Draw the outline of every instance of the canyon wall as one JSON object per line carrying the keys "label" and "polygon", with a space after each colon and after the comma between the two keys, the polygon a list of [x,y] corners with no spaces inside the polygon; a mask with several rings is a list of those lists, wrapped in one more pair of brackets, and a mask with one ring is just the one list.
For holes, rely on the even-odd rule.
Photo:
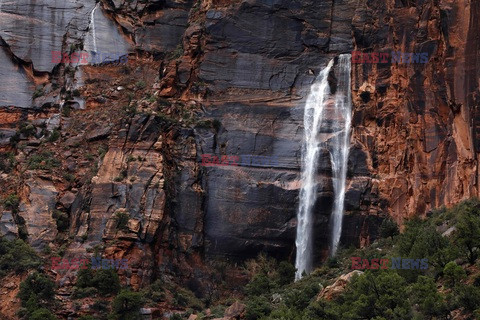
{"label": "canyon wall", "polygon": [[[353,120],[342,245],[364,245],[377,237],[378,226],[385,217],[392,216],[397,222],[478,195],[477,170],[479,79],[480,40],[478,36],[480,4],[473,1],[413,1],[409,0],[367,1],[262,0],[228,1],[103,1],[92,15],[95,1],[68,1],[62,6],[47,2],[22,0],[15,4],[0,2],[1,76],[10,84],[0,88],[0,124],[2,149],[15,153],[16,167],[1,174],[4,195],[14,192],[21,197],[18,212],[3,208],[1,233],[16,236],[15,223],[26,227],[29,241],[39,250],[59,238],[52,212],[56,209],[68,215],[69,225],[65,244],[67,257],[92,251],[97,246],[103,244],[106,256],[132,259],[132,271],[124,275],[132,285],[141,286],[159,271],[180,270],[188,275],[201,258],[229,257],[242,260],[264,250],[278,257],[293,259],[303,131],[303,106],[311,84],[330,59],[347,52],[428,52],[427,64],[352,64]],[[212,120],[216,126],[169,126],[164,117],[154,112],[139,113],[126,120],[119,111],[128,99],[122,90],[143,87],[132,82],[142,81],[155,97],[181,106],[199,118]],[[128,52],[134,72],[123,74],[122,68],[109,66],[72,68],[50,62],[51,51],[91,47],[92,21],[94,15],[98,50]],[[318,169],[321,186],[315,212],[316,257],[325,257],[329,240],[328,222],[332,204],[331,170],[326,153],[324,164]],[[280,159],[275,166],[251,165],[203,167],[201,154],[271,156]],[[51,173],[30,165],[32,157],[47,147],[61,163]],[[60,131],[60,138],[53,144],[44,144],[40,128],[34,135],[16,134],[25,120],[49,132]],[[127,230],[116,231],[113,221],[120,211],[129,215]],[[134,98],[138,107],[147,109],[152,102],[147,98]],[[89,155],[102,147],[101,157],[92,162]],[[11,137],[17,137],[23,147],[11,147]],[[62,111],[67,106],[76,111],[71,116]],[[73,183],[66,180],[66,172],[75,177]],[[69,276],[58,276],[59,281],[69,281]],[[79,89],[83,95],[67,94]],[[41,86],[42,96],[33,95]],[[335,69],[331,85],[335,88]]]}

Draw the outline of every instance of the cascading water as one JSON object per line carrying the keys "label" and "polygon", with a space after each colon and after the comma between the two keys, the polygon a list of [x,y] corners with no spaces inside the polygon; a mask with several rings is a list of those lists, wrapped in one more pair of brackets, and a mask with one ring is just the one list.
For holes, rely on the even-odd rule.
{"label": "cascading water", "polygon": [[302,149],[302,185],[299,197],[299,207],[297,216],[296,255],[296,279],[300,279],[303,272],[310,272],[312,267],[313,220],[312,209],[317,197],[317,186],[315,180],[317,166],[320,148],[320,142],[318,139],[318,132],[322,123],[324,107],[330,93],[328,81],[328,75],[335,61],[331,60],[325,69],[323,69],[312,86],[311,91],[307,99],[304,112],[304,141]]}
{"label": "cascading water", "polygon": [[350,125],[351,121],[350,72],[350,54],[344,54],[339,56],[339,73],[337,89],[332,114],[325,115],[325,111],[331,94],[328,82],[328,77],[335,60],[330,61],[326,67],[320,73],[312,87],[306,102],[304,113],[304,140],[302,148],[302,185],[299,197],[299,207],[297,216],[296,255],[296,281],[302,277],[303,272],[311,272],[313,265],[313,208],[317,199],[317,185],[316,180],[319,156],[323,142],[319,132],[334,132],[328,142],[332,166],[332,175],[334,187],[334,207],[332,213],[332,235],[331,254],[335,253],[340,238],[342,223],[347,162],[348,158]]}
{"label": "cascading water", "polygon": [[95,17],[94,17],[98,4],[97,4],[91,12],[90,19],[91,30],[93,49],[94,52],[97,52],[96,36],[95,25]]}
{"label": "cascading water", "polygon": [[348,158],[350,142],[351,110],[351,90],[350,86],[351,58],[350,54],[343,54],[339,56],[338,66],[337,89],[335,101],[334,116],[338,131],[331,140],[331,149],[330,153],[332,166],[332,175],[334,192],[335,198],[331,217],[332,227],[332,231],[330,251],[330,256],[334,256],[337,250],[340,239],[342,227],[345,193]]}

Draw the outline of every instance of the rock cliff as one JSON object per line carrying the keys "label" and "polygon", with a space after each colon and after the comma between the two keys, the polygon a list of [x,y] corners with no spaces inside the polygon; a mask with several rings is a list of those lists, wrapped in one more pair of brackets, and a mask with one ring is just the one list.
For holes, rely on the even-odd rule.
{"label": "rock cliff", "polygon": [[[479,36],[480,2],[464,0],[456,1],[393,0],[381,1],[248,0],[240,1],[217,0],[103,1],[63,1],[62,5],[45,1],[0,2],[0,74],[5,84],[0,89],[0,140],[2,151],[2,193],[19,195],[19,209],[3,208],[0,231],[9,237],[21,232],[35,248],[65,246],[66,256],[87,255],[100,246],[107,257],[131,259],[131,270],[122,275],[126,282],[137,288],[149,283],[154,276],[165,271],[191,276],[201,260],[221,256],[241,260],[264,251],[281,258],[293,259],[300,174],[301,144],[303,136],[303,106],[312,82],[329,60],[347,52],[428,52],[427,64],[370,63],[352,64],[353,120],[342,245],[363,245],[376,238],[379,222],[391,215],[397,222],[479,194],[478,181],[480,42]],[[325,257],[329,240],[328,221],[332,203],[331,167],[318,168],[322,185],[315,210],[316,222],[315,231],[317,259]],[[128,65],[79,66],[51,63],[51,51],[73,52],[79,50],[128,53]],[[270,156],[279,158],[277,165],[201,166],[201,154]],[[127,225],[118,230],[118,216],[128,215]],[[66,229],[58,228],[60,215],[68,216]],[[58,281],[68,281],[68,275],[58,275]]]}

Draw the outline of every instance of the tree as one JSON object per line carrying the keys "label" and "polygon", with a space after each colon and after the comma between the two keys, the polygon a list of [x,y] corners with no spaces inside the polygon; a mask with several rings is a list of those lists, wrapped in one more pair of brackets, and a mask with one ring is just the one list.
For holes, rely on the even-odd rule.
{"label": "tree", "polygon": [[294,266],[288,262],[286,261],[281,261],[279,265],[277,270],[278,278],[278,284],[281,286],[286,285],[292,282],[293,282],[295,275],[296,270]]}
{"label": "tree", "polygon": [[55,292],[54,289],[54,283],[47,277],[37,272],[29,275],[20,285],[20,289],[18,296],[20,299],[22,308],[19,313],[22,315],[27,315],[31,319],[55,319],[54,315],[50,313],[47,309],[43,308],[46,305],[50,305],[53,301]]}
{"label": "tree", "polygon": [[462,279],[466,278],[466,274],[462,267],[457,265],[454,261],[450,261],[445,267],[443,273],[448,285],[451,287],[453,287],[459,283]]}
{"label": "tree", "polygon": [[114,319],[121,320],[132,320],[141,319],[140,310],[143,304],[143,297],[140,293],[127,290],[122,290],[115,298],[113,302],[112,310],[112,314],[114,317]]}
{"label": "tree", "polygon": [[432,278],[423,276],[419,276],[416,283],[412,285],[410,289],[409,296],[411,300],[414,304],[418,306],[418,311],[422,314],[424,319],[435,317],[440,317],[444,316],[449,313],[447,307],[441,294],[437,291],[437,287],[435,282]]}
{"label": "tree", "polygon": [[382,238],[386,238],[391,237],[393,240],[393,237],[399,234],[399,229],[397,223],[393,220],[394,219],[388,218],[384,220],[383,220],[379,230],[380,235]]}
{"label": "tree", "polygon": [[364,274],[354,278],[343,295],[337,300],[340,304],[341,319],[399,319],[397,320],[411,318],[411,309],[407,298],[406,282],[402,277],[392,270],[375,270],[375,272],[368,271]]}
{"label": "tree", "polygon": [[51,312],[47,309],[43,308],[39,308],[41,309],[38,309],[31,314],[28,319],[31,320],[57,320],[56,316]]}
{"label": "tree", "polygon": [[35,272],[27,277],[20,285],[20,290],[18,296],[21,300],[22,306],[26,306],[27,302],[31,299],[38,303],[47,303],[52,301],[55,293],[54,288],[54,283],[47,277],[37,272]]}
{"label": "tree", "polygon": [[120,283],[118,275],[114,269],[100,269],[95,271],[92,281],[92,286],[96,288],[99,292],[99,293],[103,295],[114,294],[118,293],[120,289]]}
{"label": "tree", "polygon": [[269,302],[267,298],[263,296],[252,296],[247,300],[246,307],[246,319],[249,320],[255,320],[263,317],[269,315],[272,310]]}
{"label": "tree", "polygon": [[470,264],[474,264],[478,257],[480,245],[480,209],[476,206],[461,206],[460,216],[457,225],[457,230],[455,234],[455,241],[461,249],[466,257]]}

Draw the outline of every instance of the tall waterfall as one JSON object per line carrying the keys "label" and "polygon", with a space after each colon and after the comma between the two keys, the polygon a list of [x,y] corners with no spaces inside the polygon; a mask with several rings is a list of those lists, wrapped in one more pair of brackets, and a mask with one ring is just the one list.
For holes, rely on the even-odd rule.
{"label": "tall waterfall", "polygon": [[[307,99],[304,112],[304,139],[302,149],[302,185],[299,197],[299,207],[297,215],[296,256],[296,280],[300,279],[303,272],[311,272],[313,265],[313,214],[312,210],[317,200],[317,185],[316,181],[319,156],[322,146],[326,142],[329,146],[331,160],[335,200],[332,215],[332,241],[330,253],[334,254],[337,248],[341,233],[347,163],[348,157],[351,116],[350,75],[350,54],[344,54],[339,57],[338,67],[339,73],[335,100],[333,108],[329,107],[327,115],[326,111],[331,94],[328,82],[328,76],[334,63],[333,58],[320,73],[312,87]],[[328,142],[320,135],[320,131],[331,133],[327,136]]]}
{"label": "tall waterfall", "polygon": [[97,50],[96,38],[95,21],[95,12],[97,8],[98,4],[97,3],[91,12],[90,18],[91,32],[93,41],[92,42],[93,46],[93,50],[96,54]]}
{"label": "tall waterfall", "polygon": [[351,59],[350,54],[344,54],[339,56],[338,66],[337,89],[335,101],[334,118],[336,119],[338,131],[331,140],[331,147],[330,154],[332,166],[332,175],[335,200],[331,217],[332,227],[332,231],[330,251],[330,255],[334,256],[337,250],[340,239],[342,227],[345,193],[345,189],[350,141],[351,113],[351,90],[350,85]]}

